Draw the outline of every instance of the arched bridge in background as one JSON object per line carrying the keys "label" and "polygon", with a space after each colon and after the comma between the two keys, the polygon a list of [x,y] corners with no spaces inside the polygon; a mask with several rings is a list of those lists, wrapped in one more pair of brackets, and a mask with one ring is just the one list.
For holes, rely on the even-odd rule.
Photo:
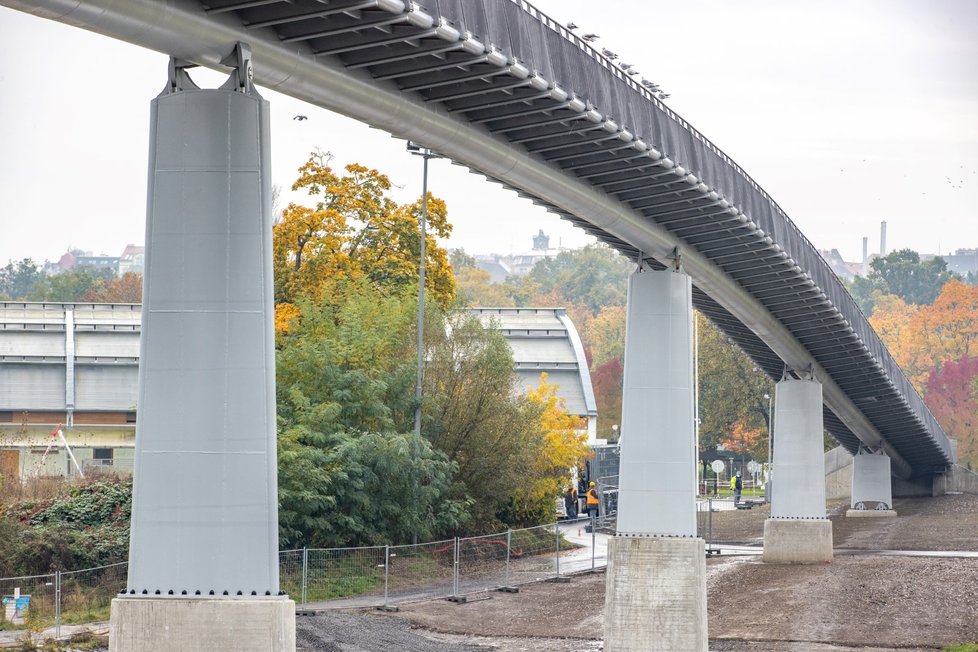
{"label": "arched bridge in background", "polygon": [[0,4],[137,44],[191,63],[219,69],[238,41],[249,46],[253,54],[255,83],[343,114],[424,145],[525,196],[652,269],[679,263],[694,281],[694,304],[774,380],[788,374],[813,373],[823,386],[825,428],[852,453],[862,445],[889,454],[894,474],[904,478],[942,473],[954,462],[949,440],[834,273],[777,204],[732,159],[589,44],[525,2],[514,0],[185,0],[0,0]]}

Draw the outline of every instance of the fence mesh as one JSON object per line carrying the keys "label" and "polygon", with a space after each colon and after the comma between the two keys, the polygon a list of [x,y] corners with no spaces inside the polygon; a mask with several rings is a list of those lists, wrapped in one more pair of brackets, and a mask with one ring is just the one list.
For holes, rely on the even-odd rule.
{"label": "fence mesh", "polygon": [[307,560],[306,569],[306,603],[319,606],[328,601],[336,607],[370,606],[380,604],[383,599],[385,583],[385,546],[320,549],[309,549],[305,552]]}
{"label": "fence mesh", "polygon": [[509,574],[509,584],[514,586],[556,577],[557,572],[556,556],[557,552],[557,537],[555,525],[546,525],[513,531],[511,537],[511,546]]}
{"label": "fence mesh", "polygon": [[306,604],[305,577],[304,559],[306,555],[303,549],[297,550],[284,550],[279,552],[279,564],[280,586],[281,590],[286,592],[296,603],[302,605]]}
{"label": "fence mesh", "polygon": [[420,544],[392,546],[389,549],[388,592],[388,603],[415,601],[449,596],[453,594],[455,543],[454,539]]}
{"label": "fence mesh", "polygon": [[128,570],[128,564],[124,562],[78,571],[64,572],[60,573],[61,605],[61,624],[75,624],[109,620],[111,602],[126,586]]}
{"label": "fence mesh", "polygon": [[459,565],[457,590],[459,594],[465,594],[498,588],[507,583],[507,566],[511,561],[511,536],[506,532],[481,536],[464,538],[458,540],[458,551]]}
{"label": "fence mesh", "polygon": [[[56,596],[56,574],[43,575],[8,578],[0,578],[0,595],[2,595],[3,607],[0,611],[0,626],[27,627],[37,626],[46,627],[55,623],[57,605]],[[21,610],[14,611],[13,600],[19,588]]]}
{"label": "fence mesh", "polygon": [[[592,521],[585,519],[479,536],[408,545],[348,548],[284,550],[279,552],[280,587],[299,605],[313,609],[376,606],[442,598],[551,579],[557,576],[585,571],[604,566],[607,558],[607,535],[615,532],[615,515]],[[50,626],[57,623],[68,624],[107,620],[112,599],[126,586],[127,562],[85,570],[17,578],[0,578],[0,594],[12,596],[16,588],[29,601],[30,622],[5,623],[0,613],[0,623],[10,627]]]}

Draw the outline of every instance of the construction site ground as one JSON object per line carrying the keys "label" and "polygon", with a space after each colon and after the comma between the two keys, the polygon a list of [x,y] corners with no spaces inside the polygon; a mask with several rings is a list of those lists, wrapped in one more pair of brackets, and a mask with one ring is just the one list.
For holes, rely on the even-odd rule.
{"label": "construction site ground", "polygon": [[[935,651],[952,644],[978,642],[978,495],[949,495],[937,498],[895,500],[896,518],[845,518],[846,502],[829,505],[836,553],[831,563],[812,565],[765,565],[758,554],[724,554],[707,559],[710,650],[718,652],[814,652]],[[470,595],[464,605],[439,599],[402,606],[396,614],[371,611],[332,611],[301,617],[296,621],[299,652],[378,652],[390,650],[428,652],[584,652],[601,650],[605,580],[604,573],[577,574],[567,583],[544,582],[523,586],[519,593],[488,592]],[[715,515],[714,529],[731,542],[760,545],[768,507],[762,506]]]}

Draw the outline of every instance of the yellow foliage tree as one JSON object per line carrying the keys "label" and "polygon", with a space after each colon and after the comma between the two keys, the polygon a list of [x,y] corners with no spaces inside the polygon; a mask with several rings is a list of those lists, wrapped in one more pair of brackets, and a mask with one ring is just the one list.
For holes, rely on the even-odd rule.
{"label": "yellow foliage tree", "polygon": [[539,429],[541,436],[537,441],[531,459],[527,460],[529,480],[517,498],[518,508],[529,511],[542,507],[552,509],[555,501],[567,484],[571,469],[581,464],[588,454],[586,423],[584,419],[567,413],[565,402],[556,395],[558,385],[548,382],[547,373],[543,373],[538,389],[527,389],[527,400],[540,412]]}
{"label": "yellow foliage tree", "polygon": [[897,362],[920,393],[924,393],[926,383],[932,371],[939,370],[944,363],[978,355],[978,288],[953,279],[945,284],[933,304],[920,306],[908,305],[900,298],[887,294],[880,298],[870,322],[876,330]]}
{"label": "yellow foliage tree", "polygon": [[621,305],[610,305],[602,308],[598,315],[588,322],[587,331],[584,336],[590,343],[592,355],[592,367],[596,368],[615,358],[622,358],[624,353],[626,313],[626,307]]}
{"label": "yellow foliage tree", "polygon": [[[291,188],[296,191],[305,189],[316,202],[311,207],[290,202],[273,230],[273,261],[277,303],[293,304],[303,297],[315,301],[324,300],[342,282],[367,280],[376,287],[389,290],[405,289],[418,283],[421,238],[420,231],[421,200],[400,206],[387,195],[392,185],[384,174],[357,164],[346,165],[344,174],[337,173],[329,165],[331,154],[315,151],[299,170],[299,177]],[[447,307],[455,298],[455,284],[446,252],[437,242],[436,237],[447,237],[451,231],[445,202],[429,194],[427,203],[426,288],[433,299]]]}

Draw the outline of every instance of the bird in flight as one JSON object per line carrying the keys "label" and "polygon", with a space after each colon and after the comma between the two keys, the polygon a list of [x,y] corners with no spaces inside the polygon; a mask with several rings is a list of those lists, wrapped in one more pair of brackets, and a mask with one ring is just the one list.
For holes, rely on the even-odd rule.
{"label": "bird in flight", "polygon": [[293,120],[298,121],[303,121],[308,119],[308,117],[304,115],[298,115],[294,116]]}

